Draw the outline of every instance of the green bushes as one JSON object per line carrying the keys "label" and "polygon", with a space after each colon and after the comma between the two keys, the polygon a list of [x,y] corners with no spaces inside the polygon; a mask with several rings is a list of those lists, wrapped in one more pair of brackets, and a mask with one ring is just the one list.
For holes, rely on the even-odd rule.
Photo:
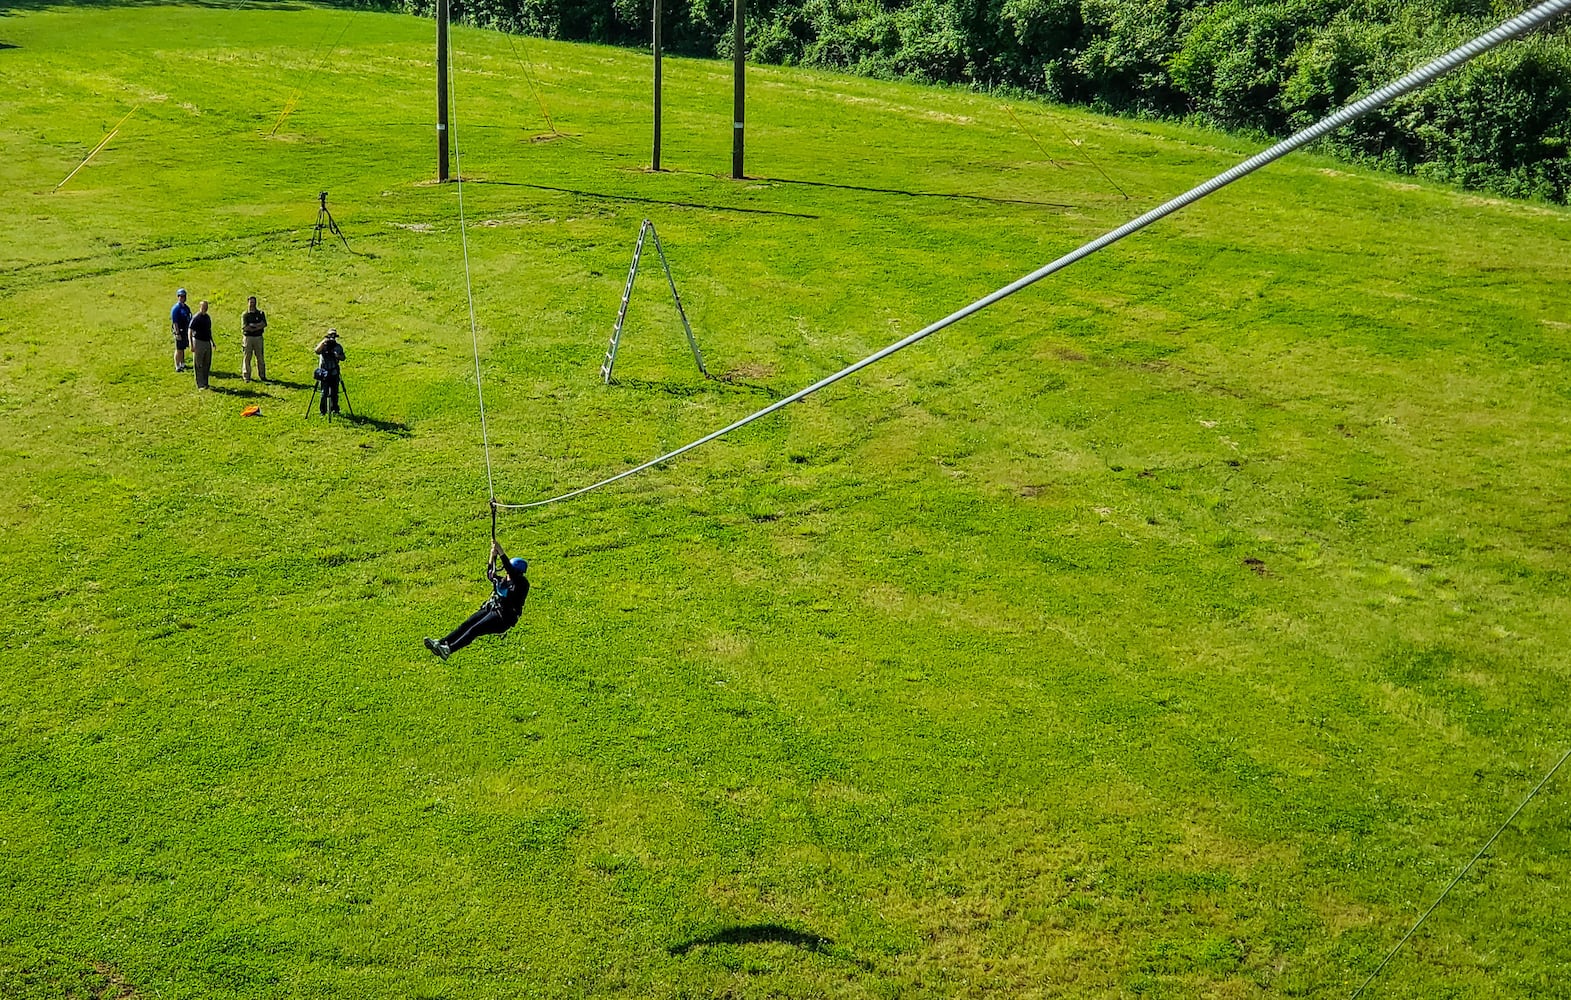
{"label": "green bushes", "polygon": [[[1388,0],[759,0],[749,5],[749,55],[758,61],[839,69],[866,75],[1016,90],[1115,112],[1184,119],[1282,136],[1492,25],[1525,5],[1514,0],[1436,0],[1417,6]],[[1508,195],[1566,202],[1571,190],[1566,144],[1571,137],[1571,40],[1565,27],[1494,52],[1444,81],[1325,141],[1342,157]],[[633,45],[648,43],[648,0],[455,0],[455,13],[474,24],[552,37]],[[664,35],[671,50],[693,55],[729,55],[731,5],[723,0],[669,0]],[[429,13],[433,0],[401,0],[411,12]]]}

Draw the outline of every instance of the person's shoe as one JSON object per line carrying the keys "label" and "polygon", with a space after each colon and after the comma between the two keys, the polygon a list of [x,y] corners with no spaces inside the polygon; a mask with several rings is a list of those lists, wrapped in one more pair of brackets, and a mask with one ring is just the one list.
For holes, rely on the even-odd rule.
{"label": "person's shoe", "polygon": [[447,660],[451,652],[445,643],[427,637],[423,640],[427,649],[444,661]]}

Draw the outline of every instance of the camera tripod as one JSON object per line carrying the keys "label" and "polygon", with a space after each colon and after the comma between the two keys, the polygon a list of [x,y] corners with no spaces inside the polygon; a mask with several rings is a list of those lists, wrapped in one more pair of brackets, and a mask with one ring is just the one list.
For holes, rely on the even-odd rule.
{"label": "camera tripod", "polygon": [[[336,384],[333,390],[333,400],[325,415],[329,423],[338,412],[337,399],[341,395],[344,405],[348,410],[350,418],[355,418],[344,378],[340,373],[336,378]],[[316,406],[317,396],[320,391],[325,401],[328,396],[328,390],[324,388],[322,380],[318,379],[314,385],[305,416],[308,420]]]}
{"label": "camera tripod", "polygon": [[324,229],[336,236],[342,241],[346,249],[350,249],[346,238],[338,226],[326,204],[327,192],[322,190],[319,194],[319,212],[310,244],[310,248],[314,248],[322,243]]}

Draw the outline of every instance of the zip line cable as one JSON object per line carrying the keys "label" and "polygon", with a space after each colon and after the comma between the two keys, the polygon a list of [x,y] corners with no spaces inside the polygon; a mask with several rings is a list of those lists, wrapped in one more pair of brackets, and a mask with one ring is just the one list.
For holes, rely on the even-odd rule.
{"label": "zip line cable", "polygon": [[498,504],[493,497],[492,504],[500,509],[525,510],[562,502],[594,491],[666,462],[743,427],[879,361],[979,311],[1209,195],[1239,179],[1410,92],[1420,88],[1504,42],[1540,26],[1571,9],[1571,0],[1548,0],[1421,67],[1206,182],[928,326],[768,406],[681,447],[603,480],[562,494],[526,503]]}
{"label": "zip line cable", "polygon": [[1545,786],[1571,755],[1571,748],[1565,753],[1472,858],[1462,869],[1439,896],[1403,936],[1365,980],[1350,996],[1350,1000],[1356,1000],[1455,887]]}
{"label": "zip line cable", "polygon": [[453,47],[449,39],[448,52],[448,78],[451,110],[450,119],[450,133],[453,147],[459,214],[459,224],[465,273],[465,284],[473,351],[476,386],[490,506],[492,511],[492,536],[495,541],[496,517],[496,497],[486,419],[470,261],[468,248],[463,195],[463,168],[457,128],[456,68],[452,59]]}

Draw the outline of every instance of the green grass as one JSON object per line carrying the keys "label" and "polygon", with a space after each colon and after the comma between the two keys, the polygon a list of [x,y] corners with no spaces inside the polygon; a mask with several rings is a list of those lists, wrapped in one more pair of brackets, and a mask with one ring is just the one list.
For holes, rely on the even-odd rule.
{"label": "green grass", "polygon": [[[420,648],[476,605],[489,529],[454,187],[432,185],[431,23],[394,15],[248,6],[11,8],[0,29],[0,344],[0,994],[10,997],[1010,996],[1346,997],[1563,750],[1571,591],[1567,504],[1570,214],[1291,159],[864,373],[674,464],[575,502],[503,519],[503,541],[531,559],[535,590],[521,626],[441,664]],[[634,52],[523,41],[561,137],[551,141],[506,37],[456,29],[456,116],[497,492],[515,502],[582,485],[702,434],[930,322],[1238,160],[1250,146],[1220,135],[1015,104],[1059,167],[989,97],[796,71],[750,70],[748,182],[729,181],[728,66],[668,61],[665,174],[647,164],[647,59]],[[1565,775],[1544,791],[1368,992],[1368,997],[1571,997],[1571,840]],[[639,220],[655,219],[715,381],[695,374],[656,268],[640,279],[612,387],[596,378]],[[213,394],[171,373],[166,314],[177,284],[213,301],[221,332]],[[343,331],[356,423],[304,420],[314,344],[329,324]],[[238,312],[253,291],[269,314],[269,384],[238,395]],[[356,252],[306,245],[322,189]],[[50,191],[134,104],[117,138],[56,194]],[[1133,196],[1128,202],[1086,163],[1088,152]]]}

